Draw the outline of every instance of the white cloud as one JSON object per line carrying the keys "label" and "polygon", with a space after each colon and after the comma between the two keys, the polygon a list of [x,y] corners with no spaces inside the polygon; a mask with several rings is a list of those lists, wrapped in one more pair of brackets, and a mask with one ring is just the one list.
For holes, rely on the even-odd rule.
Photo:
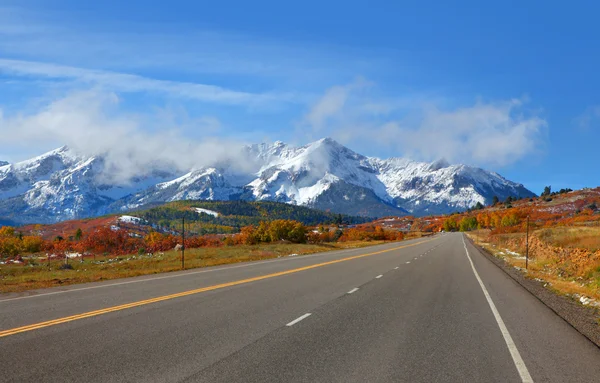
{"label": "white cloud", "polygon": [[477,102],[472,105],[452,109],[438,107],[435,101],[425,101],[413,102],[384,100],[356,91],[357,87],[337,86],[328,90],[306,117],[307,122],[322,135],[329,135],[362,151],[375,146],[397,155],[428,161],[444,158],[452,162],[460,162],[473,165],[502,167],[516,162],[531,154],[537,154],[544,142],[544,130],[548,123],[535,112],[527,110],[524,99],[490,102]]}
{"label": "white cloud", "polygon": [[[334,123],[338,121],[342,115],[342,111],[346,111],[351,97],[357,93],[362,91],[372,84],[360,78],[351,83],[346,85],[340,85],[334,86],[326,90],[324,95],[317,100],[312,106],[304,118],[305,122],[312,128],[313,132],[318,133],[325,127],[333,121]],[[375,104],[370,104],[364,106],[371,110]],[[380,108],[381,105],[376,106]]]}
{"label": "white cloud", "polygon": [[103,155],[111,172],[110,176],[112,181],[125,183],[133,176],[141,176],[147,174],[157,167],[164,170],[183,171],[204,166],[214,165],[223,161],[231,161],[241,167],[251,166],[236,149],[242,144],[234,140],[219,138],[212,135],[220,125],[219,121],[212,117],[204,117],[195,121],[195,131],[207,133],[195,141],[184,135],[179,126],[173,124],[163,115],[153,115],[143,116],[125,113],[120,110],[118,97],[112,93],[97,91],[88,91],[75,93],[61,99],[49,103],[30,113],[5,116],[0,109],[0,135],[4,144],[8,147],[25,148],[39,147],[39,149],[67,145],[78,153],[89,155]]}
{"label": "white cloud", "polygon": [[325,95],[315,104],[307,115],[306,119],[316,132],[321,129],[328,119],[336,115],[341,111],[345,104],[349,93],[349,87],[339,86],[334,86],[326,91]]}
{"label": "white cloud", "polygon": [[593,106],[587,108],[581,115],[575,118],[575,122],[578,128],[582,130],[589,130],[593,124],[597,124],[600,119],[600,106]]}
{"label": "white cloud", "polygon": [[546,127],[546,121],[536,115],[528,116],[523,115],[522,102],[518,100],[490,103],[477,103],[471,106],[449,111],[444,111],[434,108],[427,110],[420,124],[415,127],[399,127],[396,132],[398,141],[404,153],[419,158],[429,159],[444,158],[450,161],[482,165],[504,166],[514,163],[535,152],[542,141],[542,129]]}
{"label": "white cloud", "polygon": [[293,97],[288,94],[250,93],[231,90],[216,86],[195,83],[158,80],[131,74],[118,73],[108,71],[94,70],[44,63],[18,60],[0,59],[0,73],[17,76],[29,76],[53,79],[63,79],[74,80],[85,85],[102,86],[112,91],[127,92],[140,92],[144,91],[164,93],[175,96],[209,102],[232,104],[260,105],[268,102],[283,101],[288,101]]}

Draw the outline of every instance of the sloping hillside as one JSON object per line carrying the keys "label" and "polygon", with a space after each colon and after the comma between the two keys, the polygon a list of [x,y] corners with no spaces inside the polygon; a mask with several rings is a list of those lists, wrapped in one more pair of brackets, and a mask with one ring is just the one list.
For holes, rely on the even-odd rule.
{"label": "sloping hillside", "polygon": [[192,234],[211,234],[234,233],[244,226],[251,225],[256,225],[261,221],[269,221],[277,219],[289,219],[299,221],[307,225],[313,225],[333,223],[341,221],[345,223],[359,223],[366,222],[368,218],[337,214],[304,207],[275,202],[219,201],[176,201],[147,209],[130,212],[125,215],[113,215],[89,219],[65,221],[48,225],[27,225],[20,228],[23,233],[41,235],[47,239],[59,236],[65,237],[73,236],[78,228],[86,232],[98,227],[111,227],[115,230],[126,229],[131,233],[144,234],[151,230],[176,233],[180,231],[182,219],[186,221],[186,230]]}

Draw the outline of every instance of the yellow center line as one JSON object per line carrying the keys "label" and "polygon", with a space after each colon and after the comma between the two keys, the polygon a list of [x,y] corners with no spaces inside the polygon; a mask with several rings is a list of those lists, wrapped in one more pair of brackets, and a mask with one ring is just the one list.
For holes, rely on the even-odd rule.
{"label": "yellow center line", "polygon": [[358,255],[340,259],[311,265],[279,272],[264,275],[235,281],[214,285],[182,292],[129,303],[65,317],[6,330],[0,332],[0,338],[21,333],[82,319],[127,309],[150,304],[205,292],[272,278],[339,263],[405,248],[426,243],[434,239],[429,240],[365,254]]}

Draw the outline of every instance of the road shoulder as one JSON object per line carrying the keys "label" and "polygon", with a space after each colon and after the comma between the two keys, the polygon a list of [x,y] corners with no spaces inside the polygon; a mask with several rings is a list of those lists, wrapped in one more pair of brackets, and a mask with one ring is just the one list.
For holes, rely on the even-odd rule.
{"label": "road shoulder", "polygon": [[465,235],[465,240],[469,242],[480,254],[494,264],[535,297],[580,333],[600,348],[600,310],[590,307],[585,307],[544,287],[540,282],[527,278],[525,274],[505,262],[505,261],[494,256],[484,249],[478,246],[469,238]]}

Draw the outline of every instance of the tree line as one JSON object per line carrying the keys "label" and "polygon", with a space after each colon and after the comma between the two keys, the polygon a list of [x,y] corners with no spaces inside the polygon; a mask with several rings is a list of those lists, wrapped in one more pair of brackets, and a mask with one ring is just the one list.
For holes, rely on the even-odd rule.
{"label": "tree line", "polygon": [[[24,236],[11,227],[5,226],[0,228],[0,257],[15,257],[21,255],[43,253],[60,257],[72,253],[88,256],[104,255],[104,256],[151,253],[171,250],[182,243],[179,234],[152,231],[144,236],[136,235],[122,228],[108,227],[96,228],[87,232],[78,229],[71,235],[65,237],[59,236],[47,241],[40,236]],[[281,219],[283,220],[260,221],[258,225],[250,225],[242,227],[239,233],[224,235],[196,235],[186,236],[184,246],[188,248],[231,246],[238,245],[253,245],[283,241],[294,243],[317,243],[343,241],[398,240],[403,238],[402,233],[392,230],[385,230],[378,226],[367,225],[343,230],[335,225],[321,225],[316,229],[311,229],[299,221]]]}

